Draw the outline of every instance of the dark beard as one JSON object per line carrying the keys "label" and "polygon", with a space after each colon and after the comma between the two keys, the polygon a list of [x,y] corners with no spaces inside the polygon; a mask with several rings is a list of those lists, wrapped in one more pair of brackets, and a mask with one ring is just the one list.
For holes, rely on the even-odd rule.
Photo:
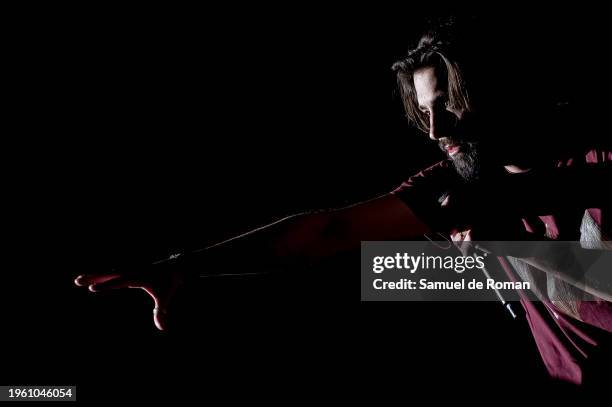
{"label": "dark beard", "polygon": [[[453,142],[460,146],[460,151],[453,157],[451,159],[456,170],[463,180],[467,182],[474,182],[480,180],[481,174],[481,161],[477,142],[469,142],[463,141],[461,142]],[[439,146],[444,150],[444,143]]]}
{"label": "dark beard", "polygon": [[462,143],[460,152],[454,156],[452,160],[455,168],[458,173],[465,181],[470,182],[479,181],[481,174],[481,164],[479,154],[476,143]]}

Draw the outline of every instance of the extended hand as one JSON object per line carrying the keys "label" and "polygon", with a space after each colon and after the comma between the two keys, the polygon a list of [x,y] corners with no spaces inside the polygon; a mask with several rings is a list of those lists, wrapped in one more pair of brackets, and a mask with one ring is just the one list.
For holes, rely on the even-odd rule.
{"label": "extended hand", "polygon": [[181,268],[172,261],[164,261],[149,266],[142,269],[123,271],[113,271],[102,273],[80,275],[75,280],[75,284],[82,287],[87,286],[91,292],[96,292],[113,289],[128,288],[138,288],[143,290],[153,299],[154,303],[153,315],[155,326],[160,330],[165,330],[167,326],[168,307],[183,279]]}

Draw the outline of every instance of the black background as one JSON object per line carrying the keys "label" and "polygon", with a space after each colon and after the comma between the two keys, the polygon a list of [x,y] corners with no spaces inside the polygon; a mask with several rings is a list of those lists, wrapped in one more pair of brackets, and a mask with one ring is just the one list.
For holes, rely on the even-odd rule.
{"label": "black background", "polygon": [[[443,158],[438,148],[406,124],[390,65],[405,54],[429,20],[441,14],[390,7],[269,6],[247,7],[236,4],[223,10],[152,7],[33,9],[17,12],[7,32],[10,97],[4,154],[9,239],[2,282],[3,337],[2,384],[77,384],[81,401],[193,396],[206,401],[219,394],[228,399],[257,397],[283,399],[284,391],[292,391],[291,399],[407,397],[430,388],[429,397],[454,396],[450,389],[461,383],[463,396],[477,396],[485,384],[505,389],[550,387],[526,322],[511,321],[499,304],[360,303],[357,256],[335,259],[315,269],[276,276],[214,278],[188,289],[175,305],[174,330],[158,333],[151,322],[151,301],[141,292],[92,293],[73,287],[72,278],[81,273],[103,270],[132,261],[151,262],[177,250],[201,247],[298,211],[345,205],[388,192],[412,173]],[[514,95],[521,102],[507,115],[524,124],[525,134],[516,134],[517,140],[533,137],[534,106],[570,101],[588,112],[598,112],[605,94],[603,50],[606,44],[605,27],[593,11],[551,10],[538,15],[500,10],[495,13],[476,13],[493,31],[490,45],[504,50],[506,64],[494,67],[501,77],[525,86]],[[603,119],[596,113],[579,117],[578,129]],[[546,134],[536,146],[546,146],[556,135]]]}

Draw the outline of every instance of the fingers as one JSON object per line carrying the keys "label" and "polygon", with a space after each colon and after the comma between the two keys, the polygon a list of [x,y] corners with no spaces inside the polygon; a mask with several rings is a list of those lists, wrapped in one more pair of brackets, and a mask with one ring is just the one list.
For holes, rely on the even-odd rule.
{"label": "fingers", "polygon": [[451,234],[451,240],[454,242],[472,241],[471,234],[471,229],[466,231],[458,232]]}
{"label": "fingers", "polygon": [[134,279],[121,276],[117,274],[98,276],[79,276],[74,282],[80,286],[85,286],[89,283],[89,291],[96,292],[113,289],[130,288],[142,288],[154,301],[153,317],[156,328],[163,331],[167,329],[167,308],[174,293],[174,287],[170,287],[162,297],[159,290],[155,290],[149,286],[142,282]]}
{"label": "fingers", "polygon": [[78,286],[90,286],[95,284],[102,283],[106,281],[120,277],[120,274],[110,272],[112,273],[91,274],[78,276],[73,282]]}
{"label": "fingers", "polygon": [[471,249],[471,243],[472,239],[471,234],[471,229],[465,231],[453,233],[451,235],[451,240],[456,243],[457,248],[461,251],[462,255],[466,256],[470,253]]}
{"label": "fingers", "polygon": [[180,283],[180,277],[177,273],[167,276],[170,278],[161,280],[145,276],[140,273],[128,273],[111,272],[109,273],[80,275],[74,281],[77,286],[88,286],[90,291],[97,292],[107,290],[126,288],[141,288],[154,300],[153,318],[156,328],[160,330],[166,330],[168,325],[168,307]]}
{"label": "fingers", "polygon": [[90,291],[95,292],[110,289],[128,288],[139,287],[143,287],[143,283],[140,281],[133,278],[129,278],[117,273],[105,273],[101,274],[79,275],[73,282],[78,286],[88,286]]}
{"label": "fingers", "polygon": [[145,286],[143,282],[132,278],[125,277],[119,276],[119,277],[98,283],[93,284],[89,286],[89,291],[95,292],[112,289],[131,288],[142,288]]}

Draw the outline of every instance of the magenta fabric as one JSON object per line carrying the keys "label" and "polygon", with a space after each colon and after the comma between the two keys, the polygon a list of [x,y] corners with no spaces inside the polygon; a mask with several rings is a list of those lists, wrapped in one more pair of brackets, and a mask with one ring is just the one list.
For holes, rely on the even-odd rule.
{"label": "magenta fabric", "polygon": [[[612,304],[605,301],[582,302],[579,307],[581,321],[566,315],[549,302],[531,302],[524,296],[521,301],[526,314],[526,318],[545,366],[551,377],[571,383],[580,384],[584,381],[585,373],[594,355],[604,347],[612,351]],[[429,224],[432,230],[450,233],[439,220],[439,196],[455,186],[457,181],[456,175],[449,160],[445,160],[413,176],[392,192],[405,202],[424,221]],[[523,225],[528,232],[554,239],[565,240],[578,240],[580,236],[580,227],[584,211],[574,210],[570,213],[552,213],[548,215],[522,219]],[[556,162],[556,167],[563,167],[612,161],[612,151],[590,150],[586,154]],[[604,208],[585,208],[603,232],[612,235],[611,224]],[[499,264],[513,279],[513,271],[502,256]]]}

